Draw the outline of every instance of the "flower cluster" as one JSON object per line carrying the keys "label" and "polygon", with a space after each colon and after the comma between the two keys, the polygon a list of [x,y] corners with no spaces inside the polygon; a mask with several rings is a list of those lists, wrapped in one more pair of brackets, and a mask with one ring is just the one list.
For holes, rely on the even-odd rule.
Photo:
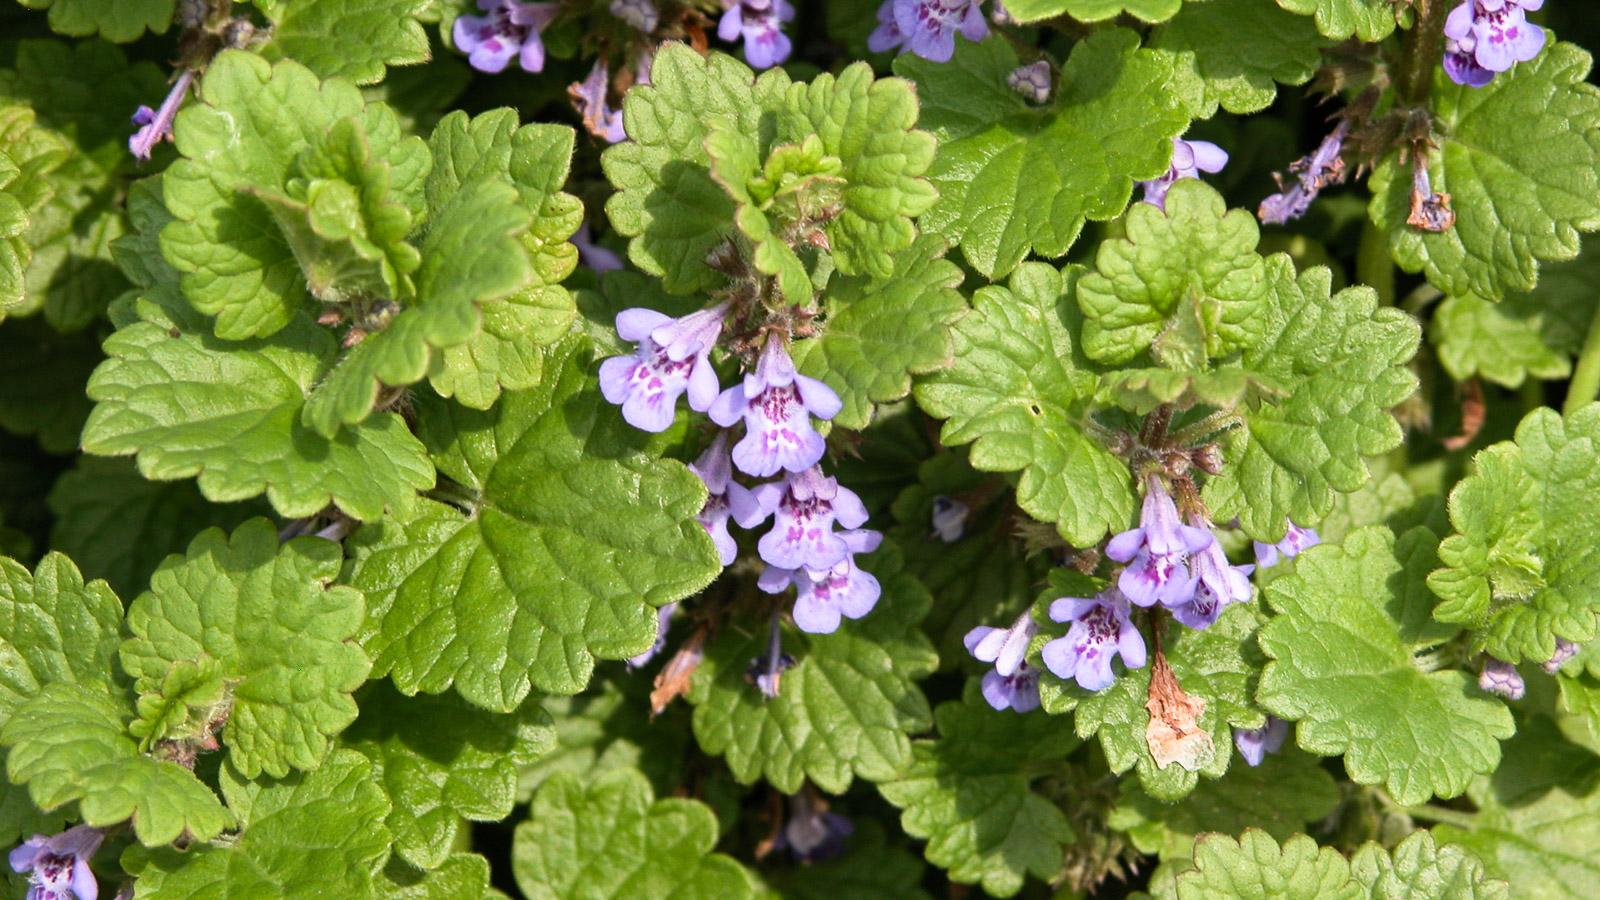
{"label": "flower cluster", "polygon": [[1540,27],[1526,20],[1526,12],[1542,7],[1544,0],[1466,0],[1450,12],[1443,27],[1446,45],[1443,63],[1446,74],[1458,85],[1481,87],[1491,82],[1496,74],[1508,71],[1515,63],[1530,61],[1538,55],[1547,39]]}
{"label": "flower cluster", "polygon": [[1148,479],[1139,526],[1114,536],[1106,547],[1107,557],[1127,564],[1117,580],[1121,594],[1136,606],[1147,607],[1158,604],[1170,610],[1174,618],[1191,628],[1204,629],[1214,622],[1225,606],[1250,599],[1251,589],[1248,577],[1254,566],[1231,566],[1207,524],[1193,516],[1188,524],[1181,523],[1176,504],[1155,475]]}
{"label": "flower cluster", "polygon": [[996,710],[1011,709],[1019,713],[1031,711],[1039,706],[1038,673],[1023,660],[1038,629],[1030,612],[1024,612],[1009,629],[980,626],[969,631],[964,638],[966,649],[978,660],[994,664],[994,669],[986,673],[982,682],[982,693],[988,703]]}
{"label": "flower cluster", "polygon": [[1155,180],[1138,182],[1143,191],[1143,201],[1152,204],[1164,210],[1164,201],[1169,188],[1179,180],[1187,178],[1198,178],[1200,172],[1217,173],[1224,168],[1229,158],[1228,153],[1215,144],[1204,141],[1191,141],[1174,138],[1172,157],[1168,172]]}
{"label": "flower cluster", "polygon": [[545,51],[541,33],[555,18],[560,8],[556,3],[521,2],[517,0],[478,0],[478,7],[487,14],[480,16],[461,16],[455,20],[452,35],[456,48],[468,54],[469,63],[480,71],[493,74],[503,71],[513,57],[517,58],[522,69],[533,74],[542,71],[545,61]]}
{"label": "flower cluster", "polygon": [[[830,420],[842,407],[839,396],[823,382],[798,373],[782,336],[770,335],[752,371],[721,393],[710,358],[729,307],[723,303],[677,319],[641,307],[622,311],[615,320],[620,337],[637,343],[636,353],[603,361],[599,377],[604,398],[620,406],[626,421],[642,430],[660,432],[672,425],[678,398],[687,392],[691,408],[704,412],[723,429],[690,467],[706,484],[708,496],[698,518],[714,542],[724,567],[735,560],[738,548],[727,527],[730,520],[747,529],[772,518],[773,528],[758,540],[758,551],[766,566],[757,584],[771,594],[795,587],[794,621],[802,630],[818,634],[835,632],[843,618],[860,618],[872,610],[881,594],[878,580],[855,564],[855,555],[876,550],[882,534],[862,528],[869,515],[858,496],[818,467],[826,447],[811,419]],[[749,489],[734,480],[734,469],[758,478],[782,477]],[[731,430],[742,422],[745,434],[730,448]],[[770,663],[780,658],[775,648]]]}
{"label": "flower cluster", "polygon": [[988,24],[981,10],[981,0],[884,0],[877,13],[878,27],[869,37],[868,46],[874,52],[900,51],[909,52],[935,62],[947,62],[953,57],[957,32],[970,41],[980,41],[988,35]]}
{"label": "flower cluster", "polygon": [[732,42],[743,39],[745,61],[754,69],[765,69],[786,61],[792,51],[792,41],[782,30],[782,24],[793,20],[795,12],[788,0],[734,0],[720,19],[717,34],[722,41]]}

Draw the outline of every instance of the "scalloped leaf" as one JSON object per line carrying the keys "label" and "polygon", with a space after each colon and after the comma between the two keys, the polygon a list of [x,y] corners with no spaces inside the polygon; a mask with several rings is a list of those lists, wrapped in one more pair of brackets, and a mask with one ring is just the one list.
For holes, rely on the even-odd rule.
{"label": "scalloped leaf", "polygon": [[427,62],[430,58],[428,39],[420,21],[434,4],[432,0],[296,0],[268,11],[272,24],[270,38],[259,50],[268,60],[293,59],[323,78],[340,77],[362,86],[383,80],[387,66],[404,66]]}
{"label": "scalloped leaf", "polygon": [[895,72],[916,82],[923,107],[918,124],[938,137],[938,151],[928,175],[940,197],[919,222],[920,227],[961,246],[966,261],[992,281],[1006,276],[1032,251],[1046,257],[1059,257],[1072,246],[1087,220],[1105,221],[1121,214],[1128,204],[1134,180],[1159,177],[1169,164],[1174,139],[1189,125],[1180,100],[1168,89],[1169,73],[1157,54],[1139,49],[1139,37],[1130,30],[1115,28],[1095,33],[1075,46],[1061,73],[1059,93],[1050,104],[1035,108],[1007,85],[1007,77],[1020,63],[1009,42],[996,36],[977,44],[959,40],[952,63],[938,65],[909,54],[895,60]]}
{"label": "scalloped leaf", "polygon": [[1097,22],[1113,18],[1124,13],[1146,22],[1160,22],[1169,19],[1178,11],[1184,0],[1010,0],[1004,4],[1007,11],[1016,22],[1024,24],[1042,21],[1066,14],[1082,22]]}
{"label": "scalloped leaf", "polygon": [[1243,114],[1258,112],[1270,106],[1277,94],[1277,84],[1302,85],[1311,79],[1321,62],[1320,50],[1330,42],[1320,36],[1313,22],[1276,6],[1256,0],[1210,0],[1185,4],[1181,11],[1152,35],[1147,46],[1170,58],[1175,84],[1194,118],[1211,118],[1220,107],[1230,113]]}
{"label": "scalloped leaf", "polygon": [[1080,428],[1097,384],[1091,366],[1074,348],[1074,334],[1082,323],[1072,296],[1082,271],[1074,265],[1061,272],[1045,264],[1027,263],[1017,269],[1005,287],[982,287],[973,298],[973,311],[954,325],[955,361],[950,368],[920,380],[914,391],[919,405],[931,415],[946,420],[939,437],[948,446],[972,443],[971,464],[980,471],[1021,472],[1016,501],[1029,514],[1042,521],[1055,523],[1062,536],[1077,547],[1093,546],[1109,531],[1124,529],[1133,515],[1134,498],[1127,466]]}
{"label": "scalloped leaf", "polygon": [[81,37],[97,34],[109,41],[124,43],[137,39],[147,31],[157,34],[164,33],[173,20],[175,0],[19,0],[23,6],[34,9],[48,9],[50,29],[60,34]]}
{"label": "scalloped leaf", "polygon": [[690,691],[695,736],[704,752],[724,755],[737,780],[747,784],[763,778],[785,794],[799,790],[807,779],[829,793],[844,794],[855,776],[879,782],[899,776],[912,762],[911,736],[932,726],[932,713],[915,681],[935,671],[938,657],[918,626],[932,600],[917,579],[902,571],[898,551],[880,551],[861,565],[881,581],[883,596],[870,615],[829,635],[808,635],[785,627],[782,644],[797,663],[782,674],[780,695],[767,700],[744,676],[752,660],[766,652],[767,635],[759,628],[751,634],[728,628],[708,645]]}
{"label": "scalloped leaf", "polygon": [[[1317,28],[1324,35],[1335,40],[1344,40],[1354,36],[1364,42],[1376,42],[1390,35],[1397,26],[1397,8],[1390,0],[1277,0],[1278,6],[1301,15],[1314,15]],[[1409,24],[1409,10],[1399,21]]]}
{"label": "scalloped leaf", "polygon": [[439,693],[452,685],[473,704],[502,713],[516,708],[533,688],[553,693],[577,693],[589,680],[596,658],[625,660],[653,644],[657,628],[655,607],[699,591],[721,570],[709,537],[695,518],[705,500],[704,484],[679,463],[657,460],[647,437],[626,426],[595,386],[588,342],[576,335],[551,350],[544,381],[534,390],[508,393],[486,414],[438,402],[419,412],[423,432],[433,442],[441,470],[478,496],[471,517],[430,501],[357,533],[354,584],[367,593],[374,612],[364,640],[378,675],[389,674],[403,693]]}
{"label": "scalloped leaf", "polygon": [[229,685],[230,713],[222,736],[232,765],[248,777],[286,775],[291,768],[315,769],[326,755],[331,738],[356,719],[357,708],[350,694],[365,681],[370,665],[360,648],[350,641],[365,612],[361,593],[347,586],[327,586],[338,577],[343,556],[338,544],[321,538],[296,538],[280,546],[276,527],[259,517],[228,534],[212,528],[195,537],[185,556],[170,556],[152,576],[151,589],[134,600],[127,613],[128,638],[121,647],[120,660],[142,696],[161,692],[166,675],[180,663],[214,662]]}

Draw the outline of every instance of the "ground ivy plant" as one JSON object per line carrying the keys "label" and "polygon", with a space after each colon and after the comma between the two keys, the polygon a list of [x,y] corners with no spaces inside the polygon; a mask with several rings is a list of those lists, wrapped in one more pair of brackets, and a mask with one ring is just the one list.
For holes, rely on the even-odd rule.
{"label": "ground ivy plant", "polygon": [[1600,91],[1587,47],[1600,46],[1600,18],[1569,0],[0,0],[0,844],[8,848],[4,896],[34,900],[233,897],[478,898],[1590,898],[1600,870],[1600,242]]}

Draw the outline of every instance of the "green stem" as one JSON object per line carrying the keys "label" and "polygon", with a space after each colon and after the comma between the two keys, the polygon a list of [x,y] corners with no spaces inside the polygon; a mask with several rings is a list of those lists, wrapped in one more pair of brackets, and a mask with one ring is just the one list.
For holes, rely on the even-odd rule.
{"label": "green stem", "polygon": [[1356,264],[1358,281],[1375,289],[1382,305],[1393,306],[1396,300],[1395,265],[1389,252],[1387,236],[1368,218],[1364,223],[1358,247]]}
{"label": "green stem", "polygon": [[1593,317],[1570,384],[1563,408],[1564,413],[1569,415],[1594,400],[1600,391],[1600,307]]}
{"label": "green stem", "polygon": [[1405,814],[1414,819],[1447,824],[1467,830],[1474,830],[1477,826],[1476,814],[1431,804],[1424,804],[1413,806],[1403,806],[1385,791],[1380,788],[1374,791],[1382,806],[1391,811]]}
{"label": "green stem", "polygon": [[1444,37],[1443,27],[1452,4],[1446,0],[1415,0],[1416,14],[1413,27],[1407,37],[1402,70],[1397,80],[1401,97],[1410,105],[1419,107],[1426,106],[1431,89],[1434,70],[1442,58]]}

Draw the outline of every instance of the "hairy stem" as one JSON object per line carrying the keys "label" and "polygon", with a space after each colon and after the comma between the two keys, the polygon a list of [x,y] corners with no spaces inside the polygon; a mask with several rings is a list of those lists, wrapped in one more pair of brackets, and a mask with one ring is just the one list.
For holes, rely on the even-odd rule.
{"label": "hairy stem", "polygon": [[1563,408],[1564,414],[1569,414],[1595,400],[1600,388],[1600,308],[1596,309],[1572,377]]}
{"label": "hairy stem", "polygon": [[1434,69],[1442,59],[1444,38],[1443,27],[1451,6],[1446,0],[1415,0],[1415,23],[1406,40],[1405,54],[1397,81],[1401,97],[1410,105],[1420,107],[1426,105],[1430,94]]}
{"label": "hairy stem", "polygon": [[1395,266],[1389,252],[1387,235],[1381,231],[1369,219],[1364,222],[1358,247],[1356,264],[1358,281],[1371,287],[1377,292],[1380,304],[1391,307],[1396,301]]}

